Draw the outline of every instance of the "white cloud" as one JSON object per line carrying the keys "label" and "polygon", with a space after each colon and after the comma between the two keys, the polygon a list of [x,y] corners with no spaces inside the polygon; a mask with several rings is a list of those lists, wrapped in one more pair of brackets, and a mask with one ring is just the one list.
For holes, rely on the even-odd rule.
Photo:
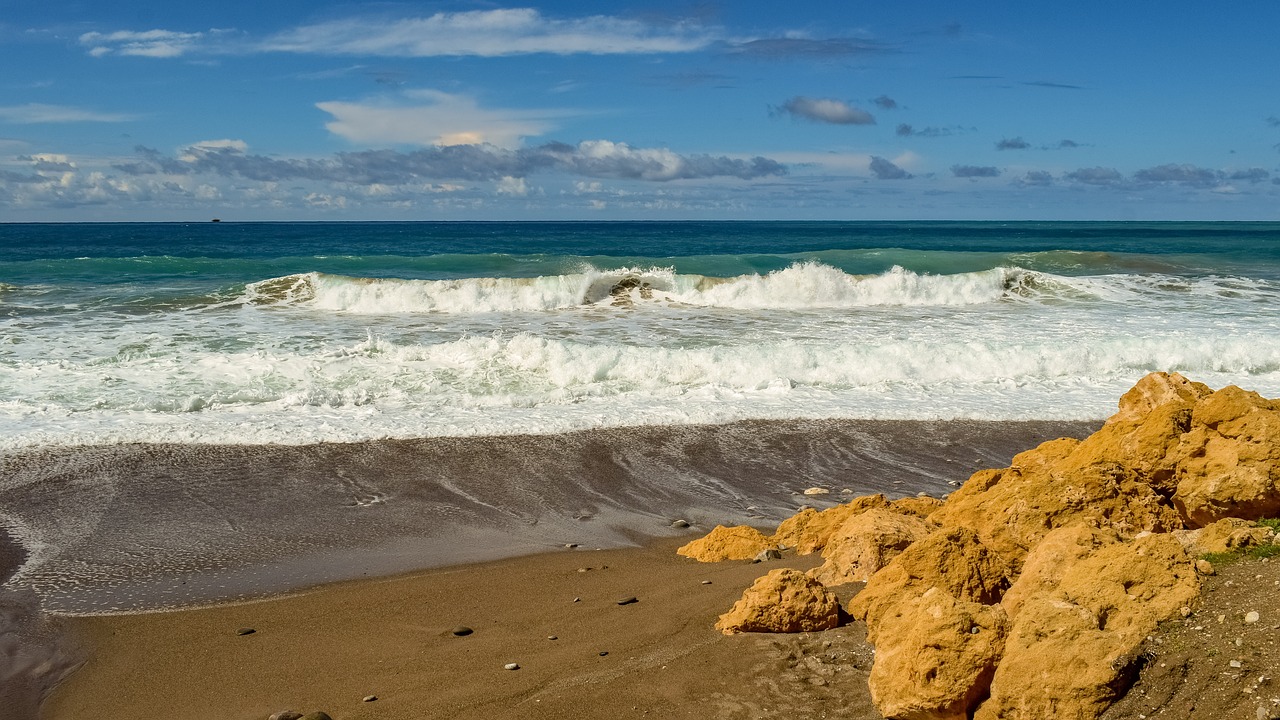
{"label": "white cloud", "polygon": [[498,194],[519,197],[527,196],[529,193],[529,188],[524,178],[520,178],[509,176],[504,176],[496,183],[495,190]]}
{"label": "white cloud", "polygon": [[318,103],[317,107],[333,116],[334,120],[325,125],[328,130],[352,142],[376,144],[403,144],[444,146],[488,144],[507,149],[518,147],[523,138],[541,135],[552,129],[551,118],[568,115],[565,111],[544,110],[481,109],[473,98],[431,90],[418,90],[404,93],[409,100],[425,100],[428,104],[398,105],[382,102],[371,103],[329,102]]}
{"label": "white cloud", "polygon": [[23,105],[9,106],[0,106],[0,121],[21,124],[67,123],[74,122],[126,122],[138,119],[136,115],[121,113],[106,113],[68,106],[33,103]]}
{"label": "white cloud", "polygon": [[860,125],[875,124],[875,119],[871,114],[846,102],[828,98],[811,98],[797,95],[785,102],[777,111],[814,122],[847,125]]}
{"label": "white cloud", "polygon": [[550,19],[530,7],[510,9],[441,13],[426,17],[385,20],[347,19],[299,27],[279,34],[261,43],[259,50],[302,53],[414,57],[449,56],[478,56],[491,57],[543,53],[563,55],[578,54],[641,54],[690,52],[707,46],[716,39],[705,29],[691,25],[654,27],[639,21],[599,15],[572,19]]}
{"label": "white cloud", "polygon": [[155,29],[146,31],[119,31],[110,33],[90,32],[80,35],[79,42],[83,45],[90,46],[89,54],[95,57],[99,57],[110,54],[159,58],[177,57],[195,48],[205,34],[200,32],[188,32]]}

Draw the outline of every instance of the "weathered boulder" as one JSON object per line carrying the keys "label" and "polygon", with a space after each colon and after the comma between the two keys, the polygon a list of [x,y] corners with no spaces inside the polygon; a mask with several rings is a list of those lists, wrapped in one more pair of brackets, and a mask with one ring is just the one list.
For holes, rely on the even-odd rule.
{"label": "weathered boulder", "polygon": [[935,528],[917,517],[906,515],[887,509],[872,509],[847,519],[832,535],[821,553],[826,560],[823,565],[810,571],[810,575],[825,585],[832,586],[855,581],[865,581],[910,545],[928,535]]}
{"label": "weathered boulder", "polygon": [[1190,431],[1183,435],[1178,448],[1176,493],[1173,502],[1192,527],[1201,527],[1226,517],[1256,519],[1280,515],[1280,401],[1266,399],[1256,393],[1229,386],[1197,401],[1192,413]]}
{"label": "weathered boulder", "polygon": [[737,526],[729,527],[718,525],[708,535],[690,542],[677,549],[679,555],[692,558],[701,562],[715,562],[727,560],[752,560],[763,551],[777,547],[773,540],[756,529],[748,526]]}
{"label": "weathered boulder", "polygon": [[1001,604],[1010,618],[1015,618],[1028,598],[1038,593],[1051,592],[1059,586],[1066,571],[1101,547],[1123,541],[1122,537],[1112,529],[1104,529],[1088,524],[1079,524],[1056,529],[1050,532],[1028,554],[1022,568],[1022,572],[1003,595]]}
{"label": "weathered boulder", "polygon": [[922,595],[933,587],[941,588],[957,599],[987,605],[997,603],[1008,585],[1007,575],[1008,567],[999,555],[989,550],[972,530],[965,528],[946,528],[935,532],[909,546],[869,579],[865,587],[849,603],[849,613],[856,619],[867,621],[869,641],[878,642],[881,620],[900,612],[900,605]]}
{"label": "weathered boulder", "polygon": [[905,497],[891,502],[889,506],[894,511],[924,519],[928,518],[932,513],[943,506],[943,500],[925,495],[927,496]]}
{"label": "weathered boulder", "polygon": [[857,498],[849,502],[820,511],[808,507],[779,524],[772,541],[781,546],[794,547],[797,554],[804,555],[822,551],[831,535],[849,518],[875,508],[885,508],[890,503],[882,493]]}
{"label": "weathered boulder", "polygon": [[900,613],[883,621],[876,646],[875,660],[869,678],[870,691],[877,708],[885,717],[917,720],[963,720],[969,711],[985,696],[1003,650],[1008,632],[1008,621],[1001,607],[960,600],[936,586],[902,604]]}
{"label": "weathered boulder", "polygon": [[1173,533],[1181,542],[1188,555],[1194,557],[1211,553],[1223,553],[1255,546],[1270,544],[1276,539],[1275,531],[1268,527],[1249,521],[1236,518],[1224,518],[1202,528],[1178,531]]}
{"label": "weathered boulder", "polygon": [[1027,553],[1053,528],[1088,522],[1109,526],[1131,534],[1143,531],[1163,532],[1181,527],[1183,522],[1171,505],[1131,467],[1107,458],[1094,441],[1106,428],[1083,442],[1066,439],[1054,440],[1015,456],[1009,469],[978,471],[929,518],[944,527],[971,527],[989,547],[1000,554],[1017,569]]}
{"label": "weathered boulder", "polygon": [[1169,534],[1140,536],[1129,542],[1105,543],[1088,556],[1067,562],[1057,588],[1033,593],[1023,601],[1014,621],[1004,653],[991,684],[989,697],[974,714],[977,720],[1016,720],[1036,718],[1095,718],[1127,688],[1137,667],[1137,647],[1160,621],[1173,616],[1199,594],[1199,582],[1191,562],[1178,540]]}
{"label": "weathered boulder", "polygon": [[831,629],[839,624],[839,600],[820,583],[797,570],[781,567],[758,578],[728,612],[720,616],[716,628],[727,634],[750,632],[791,633]]}

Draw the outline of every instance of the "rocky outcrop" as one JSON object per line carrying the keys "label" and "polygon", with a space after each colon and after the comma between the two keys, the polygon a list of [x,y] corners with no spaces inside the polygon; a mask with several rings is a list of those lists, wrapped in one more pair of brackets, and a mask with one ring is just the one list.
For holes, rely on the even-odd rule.
{"label": "rocky outcrop", "polygon": [[822,552],[825,561],[822,566],[810,571],[810,575],[825,585],[833,586],[855,581],[865,581],[913,543],[929,534],[934,527],[917,517],[903,514],[879,507],[850,517],[831,535]]}
{"label": "rocky outcrop", "polygon": [[1246,548],[1272,544],[1276,538],[1276,533],[1272,528],[1260,525],[1254,522],[1235,518],[1224,518],[1203,528],[1189,530],[1175,531],[1174,535],[1180,540],[1189,555],[1196,556],[1213,553],[1224,553]]}
{"label": "rocky outcrop", "polygon": [[829,629],[839,625],[840,608],[838,599],[820,583],[801,572],[790,568],[780,568],[757,579],[730,611],[721,616],[715,627],[726,634],[748,632],[794,633]]}
{"label": "rocky outcrop", "polygon": [[1121,536],[1113,530],[1100,528],[1085,523],[1053,530],[1028,554],[1021,573],[1002,597],[1001,603],[1010,618],[1015,618],[1028,598],[1038,593],[1050,592],[1059,586],[1066,571],[1101,547],[1121,542]]}
{"label": "rocky outcrop", "polygon": [[1064,567],[1057,587],[1029,594],[1016,615],[1002,659],[990,685],[990,696],[973,716],[978,720],[1030,720],[1034,718],[1095,718],[1127,688],[1138,666],[1137,647],[1160,621],[1173,616],[1199,594],[1199,584],[1191,561],[1176,538],[1165,534],[1144,536],[1129,542],[1104,543],[1101,547]]}
{"label": "rocky outcrop", "polygon": [[1001,607],[960,600],[941,588],[935,586],[902,604],[900,611],[883,621],[876,644],[876,657],[869,679],[872,698],[881,713],[891,718],[963,720],[985,695],[1003,651],[1008,632],[1008,621]]}
{"label": "rocky outcrop", "polygon": [[772,539],[779,545],[794,548],[797,554],[803,555],[821,552],[834,532],[850,518],[873,509],[889,507],[890,503],[882,493],[858,498],[822,511],[808,508],[785,520],[778,527]]}
{"label": "rocky outcrop", "polygon": [[778,547],[770,537],[749,526],[739,526],[727,527],[718,525],[708,535],[692,541],[677,549],[677,554],[703,562],[716,562],[728,560],[752,560],[763,551]]}
{"label": "rocky outcrop", "polygon": [[943,506],[943,500],[925,495],[913,497],[908,497],[893,501],[889,506],[892,510],[900,513],[926,519],[934,512]]}

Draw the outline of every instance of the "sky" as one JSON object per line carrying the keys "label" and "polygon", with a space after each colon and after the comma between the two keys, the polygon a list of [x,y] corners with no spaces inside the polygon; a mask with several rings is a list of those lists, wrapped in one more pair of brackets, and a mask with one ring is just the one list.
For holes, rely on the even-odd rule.
{"label": "sky", "polygon": [[1197,2],[948,3],[781,2],[333,2],[296,0],[195,2],[4,0],[0,26],[0,221],[697,219],[1280,220],[1280,2],[1249,0],[1213,5]]}

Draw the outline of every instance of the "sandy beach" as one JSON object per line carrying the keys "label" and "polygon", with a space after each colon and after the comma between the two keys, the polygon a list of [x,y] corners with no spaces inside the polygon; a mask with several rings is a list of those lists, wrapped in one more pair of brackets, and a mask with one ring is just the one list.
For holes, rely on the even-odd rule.
{"label": "sandy beach", "polygon": [[[278,710],[324,711],[337,719],[667,717],[710,718],[877,717],[866,693],[870,653],[858,624],[819,634],[723,636],[712,625],[756,577],[774,566],[814,566],[816,556],[755,565],[748,562],[704,564],[675,555],[680,540],[668,539],[639,549],[568,549],[529,557],[339,584],[261,602],[166,613],[78,618],[71,627],[90,652],[89,661],[45,703],[43,720],[95,717],[212,720],[264,719]],[[472,627],[474,633],[460,638],[450,632],[457,625]],[[618,600],[631,596],[639,602],[619,606]],[[847,598],[857,585],[840,588]]]}

